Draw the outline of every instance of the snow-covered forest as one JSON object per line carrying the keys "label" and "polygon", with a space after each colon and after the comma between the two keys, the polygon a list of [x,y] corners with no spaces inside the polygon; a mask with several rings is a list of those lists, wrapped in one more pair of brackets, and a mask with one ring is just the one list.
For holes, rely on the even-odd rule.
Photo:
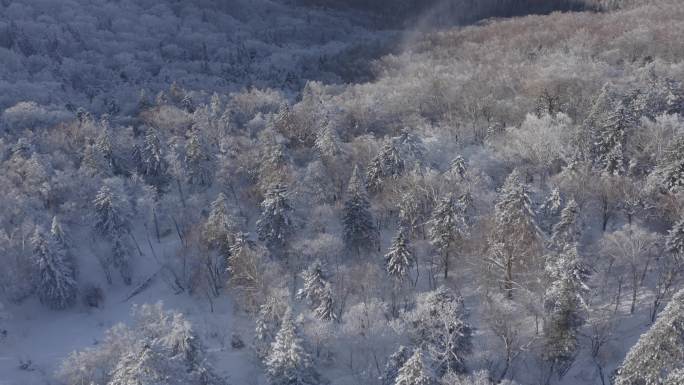
{"label": "snow-covered forest", "polygon": [[0,385],[662,385],[684,385],[684,1],[675,0],[0,0]]}

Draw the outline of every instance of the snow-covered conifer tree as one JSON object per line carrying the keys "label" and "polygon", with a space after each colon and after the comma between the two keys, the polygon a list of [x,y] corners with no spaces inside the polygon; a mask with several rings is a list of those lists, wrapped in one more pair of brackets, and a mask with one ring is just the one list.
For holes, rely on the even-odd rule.
{"label": "snow-covered conifer tree", "polygon": [[339,136],[337,132],[330,124],[326,124],[318,131],[314,145],[316,150],[323,160],[325,162],[329,162],[334,159],[342,153]]}
{"label": "snow-covered conifer tree", "polygon": [[675,224],[671,230],[670,230],[665,238],[667,251],[674,254],[678,256],[684,256],[684,217],[677,222]]}
{"label": "snow-covered conifer tree", "polygon": [[327,282],[327,274],[324,270],[320,260],[316,260],[302,273],[303,283],[303,287],[298,291],[297,296],[298,299],[306,299],[310,306],[315,308],[320,300],[321,294]]}
{"label": "snow-covered conifer tree", "polygon": [[331,320],[335,318],[334,309],[334,298],[331,285],[328,281],[328,276],[319,260],[317,260],[307,268],[302,274],[303,281],[303,287],[297,293],[297,298],[306,300],[316,317],[322,320]]}
{"label": "snow-covered conifer tree", "polygon": [[684,288],[676,293],[648,331],[642,335],[634,346],[630,349],[618,371],[614,381],[614,385],[653,385],[662,384],[665,375],[683,369],[684,359],[684,306]]}
{"label": "snow-covered conifer tree", "polygon": [[389,357],[384,369],[382,377],[382,385],[394,385],[397,376],[400,370],[412,355],[411,351],[406,347],[402,345],[398,350]]}
{"label": "snow-covered conifer tree", "polygon": [[399,136],[392,138],[392,142],[399,151],[404,162],[410,161],[414,162],[421,162],[425,153],[425,149],[423,142],[419,136],[414,134],[407,128],[404,128]]}
{"label": "snow-covered conifer tree", "polygon": [[361,250],[366,250],[375,246],[377,239],[377,231],[374,225],[366,190],[361,176],[357,166],[355,167],[350,180],[347,193],[348,197],[345,203],[342,222],[344,227],[344,240],[348,247],[355,250],[360,254]]}
{"label": "snow-covered conifer tree", "polygon": [[457,199],[453,194],[449,194],[442,198],[434,209],[430,221],[431,226],[429,231],[430,239],[434,247],[440,251],[443,270],[444,279],[448,279],[448,273],[450,265],[450,258],[454,247],[460,242],[464,241],[469,235],[469,227],[466,214],[466,207],[463,200]]}
{"label": "snow-covered conifer tree", "polygon": [[211,155],[212,153],[204,141],[199,130],[195,129],[190,132],[189,138],[186,144],[185,153],[185,163],[187,168],[188,180],[188,184],[199,186],[209,186],[212,184],[214,172],[214,163]]}
{"label": "snow-covered conifer tree", "polygon": [[367,169],[366,178],[366,185],[369,191],[376,192],[382,189],[384,181],[388,179],[396,179],[403,173],[405,166],[402,156],[396,146],[390,141],[383,147],[378,155],[372,159]]}
{"label": "snow-covered conifer tree", "polygon": [[513,297],[514,281],[514,271],[517,265],[523,265],[523,259],[534,257],[541,245],[542,236],[532,204],[528,188],[522,181],[519,172],[516,170],[509,175],[499,193],[498,201],[495,206],[495,225],[491,248],[493,254],[490,260],[503,272],[503,289],[509,299]]}
{"label": "snow-covered conifer tree", "polygon": [[684,134],[673,140],[669,145],[662,158],[658,163],[654,171],[656,177],[660,186],[665,190],[674,193],[680,191],[684,188]]}
{"label": "snow-covered conifer tree", "polygon": [[581,266],[575,247],[569,247],[558,255],[550,256],[547,262],[546,270],[550,283],[544,295],[544,305],[546,313],[546,318],[544,324],[544,358],[551,363],[553,368],[561,375],[565,373],[574,360],[579,348],[579,329],[584,321],[582,314],[584,305],[583,297],[588,289],[584,283],[586,274]]}
{"label": "snow-covered conifer tree", "polygon": [[549,195],[540,208],[540,211],[542,215],[542,222],[544,226],[544,230],[550,231],[559,214],[560,214],[563,207],[563,201],[560,192],[557,188],[554,188]]}
{"label": "snow-covered conifer tree", "polygon": [[394,385],[429,385],[433,384],[432,378],[429,374],[429,370],[424,361],[422,352],[420,349],[416,349],[412,356],[409,358],[399,370],[395,380]]}
{"label": "snow-covered conifer tree", "polygon": [[454,175],[461,179],[465,177],[467,170],[467,164],[465,159],[461,155],[457,155],[451,162],[449,169],[449,172]]}
{"label": "snow-covered conifer tree", "polygon": [[553,226],[551,237],[551,243],[557,250],[562,251],[562,248],[566,245],[573,245],[580,241],[579,214],[579,208],[574,199],[571,199],[563,209],[561,213],[559,221]]}
{"label": "snow-covered conifer tree", "polygon": [[160,183],[163,176],[166,171],[167,167],[158,133],[154,128],[149,127],[146,132],[142,143],[135,147],[133,157],[140,173],[142,175],[155,184]]}
{"label": "snow-covered conifer tree", "polygon": [[256,322],[254,340],[254,344],[257,355],[261,358],[265,358],[270,352],[271,346],[275,339],[277,333],[281,326],[283,315],[286,310],[281,300],[270,296],[259,308],[255,322]]}
{"label": "snow-covered conifer tree", "polygon": [[116,172],[117,165],[114,152],[114,148],[111,136],[110,129],[107,123],[105,121],[101,132],[96,139],[95,143],[95,147],[101,156],[104,161],[108,171],[112,173]]}
{"label": "snow-covered conifer tree", "polygon": [[50,232],[52,237],[59,246],[67,250],[70,245],[70,241],[63,229],[63,228],[57,216],[53,216]]}
{"label": "snow-covered conifer tree", "polygon": [[291,310],[287,309],[283,317],[280,329],[276,336],[269,353],[265,360],[266,370],[270,385],[319,385],[320,378],[314,366],[309,353],[305,350],[304,343],[298,333],[292,315]]}
{"label": "snow-covered conifer tree", "polygon": [[319,319],[323,321],[333,321],[336,317],[335,310],[334,305],[335,307],[334,297],[332,287],[330,283],[326,282],[320,293],[319,297],[318,306],[314,310],[314,315]]}
{"label": "snow-covered conifer tree", "polygon": [[[129,235],[129,225],[130,209],[126,199],[113,191],[106,183],[98,192],[93,202],[95,210],[95,229],[106,239],[111,243],[111,255],[107,258],[103,258],[102,262],[107,273],[110,265],[112,265],[118,269],[125,283],[130,285],[131,281],[131,270],[130,261],[131,253],[128,239]],[[108,272],[108,279],[110,279]]]}
{"label": "snow-covered conifer tree", "polygon": [[66,249],[60,245],[56,237],[52,235],[47,235],[41,227],[37,227],[31,240],[33,251],[37,266],[37,293],[41,302],[47,306],[54,309],[64,309],[74,304],[77,294],[78,289],[75,277],[75,270],[73,265],[66,253]]}
{"label": "snow-covered conifer tree", "polygon": [[204,225],[204,237],[211,247],[218,249],[226,258],[230,253],[230,249],[235,226],[234,218],[230,214],[228,210],[228,201],[226,197],[223,193],[219,193],[216,199],[211,203],[209,215]]}
{"label": "snow-covered conifer tree", "polygon": [[265,242],[270,251],[282,256],[286,253],[285,248],[293,231],[293,224],[291,216],[292,208],[287,197],[287,191],[285,185],[277,184],[270,188],[266,194],[265,198],[261,204],[262,212],[256,224],[256,228],[259,239]]}
{"label": "snow-covered conifer tree", "polygon": [[628,161],[625,153],[626,149],[626,139],[627,131],[632,128],[635,124],[634,118],[631,112],[621,103],[611,111],[607,118],[600,122],[599,126],[595,133],[595,150],[597,167],[601,170],[611,175],[619,175],[625,172]]}
{"label": "snow-covered conifer tree", "polygon": [[397,235],[393,241],[392,245],[389,251],[385,256],[385,268],[389,276],[390,276],[401,282],[408,277],[411,267],[415,262],[413,253],[409,245],[409,241],[405,235],[403,230],[400,229]]}

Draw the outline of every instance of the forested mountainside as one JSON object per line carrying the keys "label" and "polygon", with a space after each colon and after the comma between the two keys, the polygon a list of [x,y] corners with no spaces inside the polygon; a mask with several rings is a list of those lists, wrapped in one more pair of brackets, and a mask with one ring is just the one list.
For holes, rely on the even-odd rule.
{"label": "forested mountainside", "polygon": [[684,30],[684,3],[678,0],[539,1],[533,0],[452,1],[230,0],[174,1],[0,0],[0,385],[198,385],[221,384],[316,385],[424,385],[555,384],[678,385],[684,382]]}

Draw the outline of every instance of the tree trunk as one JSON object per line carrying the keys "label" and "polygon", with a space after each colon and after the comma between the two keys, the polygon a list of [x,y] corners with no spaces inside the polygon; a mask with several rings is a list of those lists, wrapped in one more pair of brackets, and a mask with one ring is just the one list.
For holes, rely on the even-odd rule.
{"label": "tree trunk", "polygon": [[606,231],[609,218],[608,207],[608,202],[607,198],[603,198],[603,216],[602,229],[604,233]]}
{"label": "tree trunk", "polygon": [[506,261],[505,268],[504,286],[504,290],[506,294],[506,299],[513,300],[513,283],[512,274],[513,262],[513,258],[509,256]]}

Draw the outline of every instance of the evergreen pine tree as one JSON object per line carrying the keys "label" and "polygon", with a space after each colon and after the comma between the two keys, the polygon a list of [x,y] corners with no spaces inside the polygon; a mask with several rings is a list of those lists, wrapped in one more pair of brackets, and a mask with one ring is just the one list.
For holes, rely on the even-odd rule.
{"label": "evergreen pine tree", "polygon": [[467,164],[465,160],[461,155],[457,155],[452,161],[450,165],[449,172],[454,175],[459,177],[461,179],[465,178],[467,170]]}
{"label": "evergreen pine tree", "polygon": [[283,315],[282,303],[278,299],[270,297],[260,306],[257,314],[254,340],[255,349],[259,357],[263,359],[267,357],[277,334],[280,329]]}
{"label": "evergreen pine tree", "polygon": [[131,284],[130,247],[128,240],[129,228],[129,210],[128,203],[124,198],[113,192],[109,186],[104,185],[98,192],[94,200],[95,212],[95,229],[111,243],[111,253],[110,257],[103,260],[106,271],[111,264],[118,269],[125,283]]}
{"label": "evergreen pine tree", "polygon": [[287,191],[285,185],[277,184],[269,189],[264,200],[261,204],[262,211],[261,215],[256,224],[256,230],[260,240],[265,242],[270,251],[282,256],[285,252],[285,248],[293,231],[293,223],[291,217],[292,209],[287,198]]}
{"label": "evergreen pine tree", "polygon": [[190,136],[187,142],[185,150],[185,163],[187,167],[188,179],[188,184],[199,186],[209,186],[212,184],[214,172],[214,162],[212,161],[211,152],[207,147],[202,138],[198,129],[191,131]]}
{"label": "evergreen pine tree", "polygon": [[543,224],[546,231],[551,231],[552,226],[563,207],[563,201],[560,192],[557,188],[554,188],[540,208],[540,210],[543,216],[542,219]]}
{"label": "evergreen pine tree", "polygon": [[503,284],[506,295],[510,300],[513,296],[514,280],[514,269],[516,265],[522,264],[525,257],[533,257],[540,245],[542,237],[532,205],[528,188],[522,181],[519,173],[515,170],[508,177],[499,193],[498,201],[495,206],[495,226],[491,248],[493,253],[492,262],[503,271]]}
{"label": "evergreen pine tree", "polygon": [[318,153],[325,162],[329,162],[334,159],[342,153],[339,136],[337,132],[330,124],[325,124],[318,133],[314,145]]}
{"label": "evergreen pine tree", "polygon": [[303,272],[302,277],[304,282],[302,287],[297,293],[297,298],[306,300],[316,317],[322,320],[329,321],[335,319],[334,308],[334,298],[331,285],[328,281],[327,273],[324,270],[320,260],[317,260]]}
{"label": "evergreen pine tree", "polygon": [[366,192],[358,167],[355,167],[350,180],[347,193],[348,197],[345,203],[342,222],[344,227],[343,234],[345,242],[349,248],[355,249],[359,255],[362,250],[368,250],[376,245],[377,237],[377,232],[374,225],[372,215],[369,209],[370,205]]}
{"label": "evergreen pine tree", "polygon": [[319,376],[314,367],[311,357],[304,347],[304,343],[298,333],[289,308],[285,313],[282,322],[281,327],[272,345],[271,350],[265,361],[266,370],[270,385],[319,385]]}
{"label": "evergreen pine tree", "polygon": [[419,162],[422,161],[425,151],[423,143],[419,136],[415,135],[408,129],[403,129],[400,135],[392,139],[392,141],[401,154],[401,159],[411,160],[415,162]]}
{"label": "evergreen pine tree", "polygon": [[181,108],[186,112],[191,114],[195,112],[196,108],[196,107],[192,98],[189,94],[185,94],[182,99],[180,103]]}
{"label": "evergreen pine tree", "polygon": [[668,192],[675,193],[682,190],[684,187],[684,135],[682,135],[673,140],[673,141],[668,147],[664,155],[657,165],[654,173],[661,187]]}
{"label": "evergreen pine tree", "polygon": [[676,293],[648,331],[642,335],[634,346],[630,349],[618,371],[614,381],[614,385],[661,385],[667,373],[672,373],[684,368],[684,320],[684,288]]}
{"label": "evergreen pine tree", "polygon": [[95,146],[102,159],[107,170],[107,176],[116,172],[116,165],[113,145],[109,127],[108,124],[105,123],[103,128],[100,134],[96,139]]}
{"label": "evergreen pine tree", "polygon": [[128,223],[127,208],[121,197],[116,195],[109,186],[103,185],[98,192],[94,201],[96,216],[95,228],[103,235],[127,231]]}
{"label": "evergreen pine tree", "polygon": [[546,267],[546,271],[551,283],[546,291],[544,298],[544,305],[546,313],[546,318],[544,324],[544,356],[546,360],[552,363],[554,369],[561,375],[565,373],[572,363],[579,348],[578,333],[584,321],[582,314],[584,305],[583,296],[588,289],[585,284],[585,272],[580,264],[576,249],[571,247],[554,257],[550,257]]}
{"label": "evergreen pine tree", "polygon": [[680,219],[668,233],[665,239],[666,241],[666,247],[667,251],[677,256],[684,256],[684,218]]}
{"label": "evergreen pine tree", "polygon": [[561,213],[559,221],[553,226],[551,240],[553,247],[560,251],[567,245],[574,245],[578,243],[580,239],[579,214],[579,208],[574,199],[571,199],[563,209]]}
{"label": "evergreen pine tree", "polygon": [[114,157],[113,150],[109,133],[107,129],[104,129],[96,139],[94,143],[87,144],[84,151],[82,165],[88,169],[91,175],[98,175],[104,177],[111,177],[115,171]]}
{"label": "evergreen pine tree", "polygon": [[139,173],[148,179],[153,184],[157,184],[161,183],[167,168],[160,140],[157,132],[154,128],[149,127],[144,136],[142,144],[136,145],[133,155],[134,161],[136,163]]}
{"label": "evergreen pine tree", "polygon": [[367,169],[366,178],[366,186],[369,191],[376,192],[382,189],[384,181],[388,179],[396,179],[403,173],[405,166],[402,156],[392,140],[384,145],[380,152],[376,157],[372,159]]}
{"label": "evergreen pine tree", "polygon": [[385,256],[385,267],[389,276],[394,278],[399,281],[403,281],[409,274],[411,266],[415,263],[413,253],[408,243],[408,240],[401,229],[395,238],[389,251]]}
{"label": "evergreen pine tree", "polygon": [[425,364],[422,353],[420,349],[416,349],[412,356],[409,358],[399,370],[394,383],[396,385],[431,385],[433,381]]}
{"label": "evergreen pine tree", "polygon": [[62,227],[62,226],[57,216],[53,216],[51,224],[51,228],[50,232],[53,238],[57,243],[61,247],[65,249],[69,247],[70,242]]}
{"label": "evergreen pine tree", "polygon": [[600,124],[595,134],[595,146],[596,162],[599,169],[611,175],[619,175],[624,173],[628,162],[625,154],[626,148],[626,139],[627,131],[635,125],[634,117],[621,102]]}
{"label": "evergreen pine tree", "polygon": [[226,197],[223,193],[219,193],[216,199],[211,203],[209,215],[204,225],[204,237],[211,247],[217,249],[227,258],[230,254],[230,250],[235,224],[233,219],[228,210],[228,201]]}
{"label": "evergreen pine tree", "polygon": [[464,199],[456,199],[453,194],[449,194],[441,199],[433,211],[430,222],[431,226],[429,232],[431,243],[440,252],[444,274],[444,279],[448,278],[449,265],[452,249],[460,242],[466,239],[469,235],[469,226],[467,220],[466,211],[467,207]]}
{"label": "evergreen pine tree", "polygon": [[323,287],[319,296],[318,306],[314,310],[314,315],[319,319],[323,321],[331,321],[337,318],[334,312],[334,298],[331,284],[328,282],[326,282]]}
{"label": "evergreen pine tree", "polygon": [[73,305],[77,295],[77,284],[75,278],[75,268],[66,254],[66,249],[61,246],[57,238],[53,235],[47,236],[41,227],[37,227],[31,240],[33,251],[37,266],[37,293],[39,298],[42,303],[53,309],[63,309]]}
{"label": "evergreen pine tree", "polygon": [[310,306],[316,307],[320,299],[327,280],[327,275],[323,268],[321,261],[316,259],[302,274],[303,282],[303,287],[298,291],[297,296],[298,299],[306,299]]}
{"label": "evergreen pine tree", "polygon": [[388,361],[385,366],[383,374],[381,378],[382,382],[382,385],[394,385],[397,376],[400,370],[412,355],[412,354],[408,348],[404,346],[400,346],[398,350],[389,357]]}

